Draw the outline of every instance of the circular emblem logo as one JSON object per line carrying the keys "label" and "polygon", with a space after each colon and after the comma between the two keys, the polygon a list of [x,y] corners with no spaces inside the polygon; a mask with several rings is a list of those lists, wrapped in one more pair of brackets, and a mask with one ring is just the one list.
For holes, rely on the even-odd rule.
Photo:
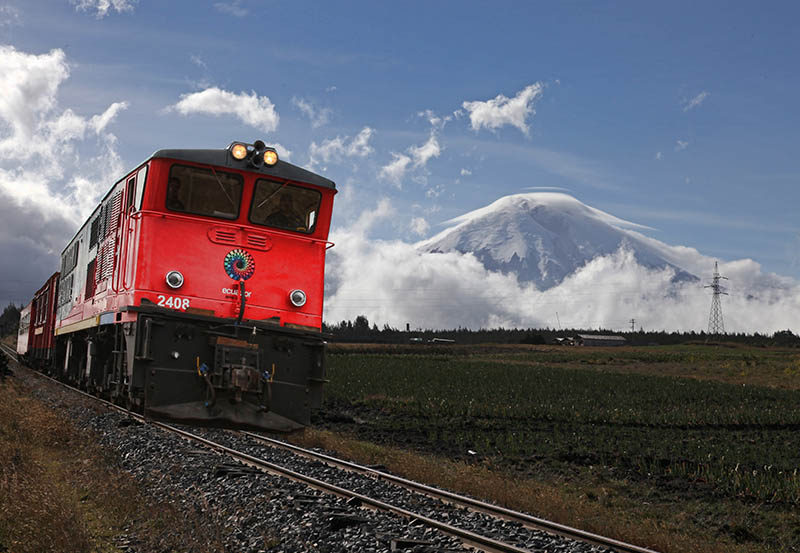
{"label": "circular emblem logo", "polygon": [[253,274],[255,270],[255,262],[251,254],[244,250],[240,249],[235,249],[228,252],[224,259],[224,268],[228,276],[232,279],[237,281],[249,279]]}

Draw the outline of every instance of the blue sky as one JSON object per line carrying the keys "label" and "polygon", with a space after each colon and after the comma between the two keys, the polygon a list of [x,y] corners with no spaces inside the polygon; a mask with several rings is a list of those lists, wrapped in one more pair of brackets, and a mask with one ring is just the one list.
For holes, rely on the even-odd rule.
{"label": "blue sky", "polygon": [[[800,279],[800,192],[797,52],[800,40],[791,27],[800,12],[796,4],[775,2],[757,9],[752,3],[708,2],[639,3],[423,2],[314,3],[252,0],[207,2],[104,0],[0,0],[0,85],[39,62],[67,69],[64,78],[30,80],[42,105],[31,111],[27,135],[13,105],[0,109],[0,137],[9,147],[70,110],[84,125],[68,136],[70,165],[56,175],[40,170],[46,191],[23,194],[9,178],[43,158],[0,158],[0,189],[5,205],[32,216],[0,237],[1,252],[19,256],[36,249],[29,271],[6,265],[0,302],[25,300],[57,263],[56,257],[74,220],[66,212],[56,224],[46,206],[55,202],[79,212],[92,202],[76,198],[100,193],[119,175],[159,148],[223,147],[233,140],[264,140],[278,145],[294,164],[310,167],[336,181],[341,190],[335,209],[334,228],[345,228],[386,199],[392,214],[371,227],[371,238],[413,242],[437,233],[448,219],[490,203],[501,196],[539,187],[558,187],[591,206],[654,229],[647,234],[669,244],[690,246],[721,260],[753,259],[766,271]],[[47,240],[30,220],[39,217],[54,225]],[[109,152],[108,167],[98,168],[93,149]]]}

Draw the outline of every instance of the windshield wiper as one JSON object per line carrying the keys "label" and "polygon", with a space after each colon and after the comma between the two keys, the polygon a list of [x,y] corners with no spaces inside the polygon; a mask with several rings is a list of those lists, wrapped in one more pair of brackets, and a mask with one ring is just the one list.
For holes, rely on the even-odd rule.
{"label": "windshield wiper", "polygon": [[235,208],[236,206],[235,202],[233,200],[226,190],[223,184],[219,178],[213,166],[210,166],[211,169],[213,174],[221,189],[231,204],[231,206]]}
{"label": "windshield wiper", "polygon": [[286,187],[289,181],[287,180],[277,189],[265,199],[260,203],[256,206],[256,210],[262,206],[270,200],[276,195],[285,187]]}

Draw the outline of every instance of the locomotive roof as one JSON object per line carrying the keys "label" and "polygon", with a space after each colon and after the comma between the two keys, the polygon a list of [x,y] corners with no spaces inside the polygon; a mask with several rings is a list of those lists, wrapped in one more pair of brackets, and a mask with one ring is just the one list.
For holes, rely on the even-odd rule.
{"label": "locomotive roof", "polygon": [[317,174],[282,160],[280,160],[273,166],[264,165],[259,168],[254,168],[246,162],[232,159],[227,149],[163,149],[155,152],[151,158],[167,158],[211,165],[228,167],[255,172],[268,176],[307,183],[321,187],[335,189],[334,182]]}

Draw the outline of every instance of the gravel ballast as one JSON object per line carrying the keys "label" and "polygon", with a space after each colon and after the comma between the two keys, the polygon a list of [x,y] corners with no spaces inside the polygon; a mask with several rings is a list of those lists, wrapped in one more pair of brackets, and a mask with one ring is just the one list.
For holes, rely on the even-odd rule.
{"label": "gravel ballast", "polygon": [[[141,484],[144,495],[156,502],[168,502],[184,513],[200,514],[200,520],[208,520],[210,533],[216,536],[226,552],[370,552],[399,550],[421,552],[468,551],[459,541],[416,521],[359,507],[356,503],[323,493],[283,477],[265,473],[241,464],[224,455],[198,446],[150,425],[137,423],[121,414],[89,407],[89,400],[21,368],[15,376],[31,385],[38,399],[60,410],[79,428],[93,431],[102,445],[114,453],[121,469],[129,473]],[[456,507],[386,482],[326,465],[227,431],[190,429],[211,440],[301,473],[459,527],[534,551],[576,553],[599,553],[613,550],[528,529],[518,523],[499,520],[483,514]],[[134,553],[145,553],[146,549],[137,548],[137,538],[134,530],[120,533],[119,548]]]}

